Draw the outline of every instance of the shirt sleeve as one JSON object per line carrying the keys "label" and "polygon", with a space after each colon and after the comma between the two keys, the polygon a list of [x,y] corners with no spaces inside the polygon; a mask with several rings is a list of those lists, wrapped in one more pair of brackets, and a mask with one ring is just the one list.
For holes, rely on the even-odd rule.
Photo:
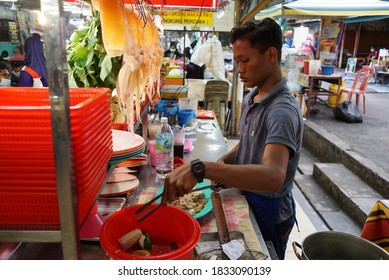
{"label": "shirt sleeve", "polygon": [[282,144],[288,147],[290,152],[289,158],[292,159],[295,155],[300,141],[299,132],[299,118],[295,108],[283,105],[279,105],[281,106],[276,106],[270,110],[266,122],[266,126],[268,134],[266,138],[266,144],[273,143],[277,143]]}
{"label": "shirt sleeve", "polygon": [[33,87],[33,80],[30,74],[25,71],[21,71],[20,73],[19,84],[22,87]]}

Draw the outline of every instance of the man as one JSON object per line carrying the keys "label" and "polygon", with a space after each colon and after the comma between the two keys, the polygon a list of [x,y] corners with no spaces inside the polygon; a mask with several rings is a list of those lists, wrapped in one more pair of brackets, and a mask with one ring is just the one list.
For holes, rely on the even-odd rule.
{"label": "man", "polygon": [[282,34],[279,25],[271,19],[267,18],[259,22],[250,22],[232,29],[230,37],[233,48],[234,58],[238,64],[237,70],[243,83],[246,87],[253,88],[244,98],[239,126],[240,138],[239,142],[233,150],[219,159],[217,163],[193,161],[176,169],[167,176],[162,203],[166,204],[168,200],[172,201],[190,191],[196,183],[204,178],[232,187],[241,189],[254,213],[257,222],[266,241],[272,241],[279,259],[284,259],[288,237],[295,221],[295,209],[291,190],[300,155],[303,129],[303,119],[297,103],[287,87],[287,81],[282,76],[280,65],[282,41]]}
{"label": "man", "polygon": [[181,58],[181,54],[178,51],[176,47],[176,43],[175,42],[171,42],[170,45],[169,49],[164,52],[164,57],[169,57],[171,59],[177,59]]}

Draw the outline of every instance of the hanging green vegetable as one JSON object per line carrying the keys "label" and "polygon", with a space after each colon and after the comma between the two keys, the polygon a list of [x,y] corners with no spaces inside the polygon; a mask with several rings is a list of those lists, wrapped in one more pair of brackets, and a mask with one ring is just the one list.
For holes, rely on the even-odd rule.
{"label": "hanging green vegetable", "polygon": [[85,28],[75,31],[70,38],[70,43],[67,48],[67,56],[69,72],[69,87],[106,87],[112,89],[116,88],[116,79],[122,63],[122,58],[118,57],[112,58],[108,56],[104,48],[101,33],[101,25],[98,11],[92,9],[93,18],[85,24]]}

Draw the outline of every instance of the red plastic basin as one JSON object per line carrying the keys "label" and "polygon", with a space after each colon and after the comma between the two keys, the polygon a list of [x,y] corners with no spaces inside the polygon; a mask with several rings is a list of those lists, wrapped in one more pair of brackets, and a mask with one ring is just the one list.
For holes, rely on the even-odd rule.
{"label": "red plastic basin", "polygon": [[[137,222],[137,218],[141,215],[136,215],[135,211],[143,205],[136,205],[128,207],[117,212],[110,216],[103,225],[100,234],[100,243],[102,247],[111,259],[120,260],[128,259],[135,260],[185,260],[192,259],[193,249],[199,241],[201,233],[200,225],[190,214],[178,208],[172,206],[160,207],[157,211],[141,222]],[[147,257],[134,255],[129,252],[121,250],[118,240],[121,236],[136,228],[138,228],[150,235],[152,242],[151,256]],[[175,250],[163,250],[165,253],[160,253],[160,248],[168,248],[174,242],[179,248]],[[158,205],[153,204],[148,210]]]}

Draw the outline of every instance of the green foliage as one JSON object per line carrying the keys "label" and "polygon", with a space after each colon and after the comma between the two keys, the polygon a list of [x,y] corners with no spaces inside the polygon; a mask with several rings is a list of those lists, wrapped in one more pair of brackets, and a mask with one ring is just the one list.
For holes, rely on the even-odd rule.
{"label": "green foliage", "polygon": [[75,31],[70,38],[70,43],[67,48],[67,56],[69,72],[69,87],[106,87],[112,89],[116,88],[116,79],[122,63],[122,57],[118,57],[112,58],[107,55],[102,40],[101,25],[98,12],[94,11],[94,17],[86,24],[85,28]]}

